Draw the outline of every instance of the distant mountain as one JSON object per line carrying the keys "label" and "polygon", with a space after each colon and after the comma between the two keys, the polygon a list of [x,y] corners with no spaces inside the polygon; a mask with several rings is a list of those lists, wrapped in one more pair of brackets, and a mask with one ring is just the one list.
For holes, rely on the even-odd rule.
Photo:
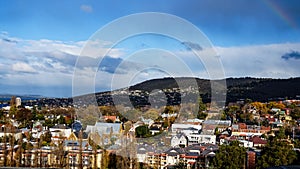
{"label": "distant mountain", "polygon": [[[227,102],[231,102],[246,99],[250,99],[254,101],[264,101],[286,99],[284,98],[293,99],[300,98],[300,78],[279,79],[261,78],[253,78],[248,77],[244,78],[230,78],[226,79],[227,89]],[[140,90],[151,91],[155,89],[174,88],[178,87],[177,82],[184,83],[188,87],[190,81],[195,78],[165,78],[163,79],[155,79],[146,81],[135,85],[130,87],[130,90]],[[202,79],[196,79],[199,88],[199,92],[202,97],[204,101],[210,101],[211,87],[210,80]]]}
{"label": "distant mountain", "polygon": [[43,96],[37,95],[22,95],[6,94],[0,94],[0,101],[10,101],[12,96],[20,97],[22,101],[23,100],[34,100],[38,99],[43,98]]}
{"label": "distant mountain", "polygon": [[[211,99],[211,81],[206,79],[198,79],[186,77],[180,78],[171,78],[153,79],[125,88],[112,91],[100,92],[93,94],[93,93],[72,98],[42,98],[41,96],[33,95],[28,95],[18,96],[25,100],[32,100],[39,99],[35,102],[30,102],[30,104],[37,105],[49,105],[53,106],[70,105],[74,104],[80,106],[80,105],[85,106],[85,105],[94,104],[95,98],[99,106],[100,105],[112,105],[116,103],[116,101],[126,106],[133,105],[136,107],[150,105],[149,97],[151,93],[151,103],[159,105],[165,101],[167,102],[167,105],[176,105],[181,104],[183,98],[187,101],[195,102],[189,98],[194,98],[199,94],[202,98],[203,102],[208,103]],[[272,100],[295,99],[300,99],[300,78],[279,79],[259,78],[251,78],[247,77],[245,78],[230,78],[226,79],[227,87],[227,94],[226,102],[233,102],[241,100],[250,99],[253,101],[259,101],[264,102]],[[9,101],[12,95],[0,95],[0,101]],[[162,98],[162,92],[157,92],[157,89],[163,91],[166,98]],[[191,86],[196,79],[196,86]],[[183,90],[178,90],[179,85]],[[218,84],[219,81],[214,81]],[[130,101],[128,103],[128,96]],[[199,93],[194,91],[199,91]]]}

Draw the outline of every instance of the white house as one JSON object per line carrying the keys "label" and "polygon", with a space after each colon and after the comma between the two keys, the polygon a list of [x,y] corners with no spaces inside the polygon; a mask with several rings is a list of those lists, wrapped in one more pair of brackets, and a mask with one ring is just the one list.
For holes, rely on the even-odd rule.
{"label": "white house", "polygon": [[189,145],[193,144],[202,143],[208,144],[206,143],[215,144],[216,144],[216,135],[199,134],[198,134],[192,134],[187,136],[188,138],[188,143]]}
{"label": "white house", "polygon": [[50,133],[51,131],[52,139],[51,137],[52,141],[53,141],[57,143],[59,141],[63,139],[68,138],[71,134],[72,133],[72,129],[64,125],[60,125],[62,124],[58,125],[57,125],[52,128],[49,128]]}
{"label": "white house", "polygon": [[178,133],[180,134],[177,134],[173,136],[172,135],[171,142],[171,146],[173,147],[178,146],[183,147],[187,147],[188,145],[188,140],[186,136],[182,133]]}
{"label": "white house", "polygon": [[198,131],[200,131],[202,127],[201,125],[197,125],[185,124],[173,123],[171,127],[172,133],[183,133],[187,136],[191,134],[198,133],[200,132]]}

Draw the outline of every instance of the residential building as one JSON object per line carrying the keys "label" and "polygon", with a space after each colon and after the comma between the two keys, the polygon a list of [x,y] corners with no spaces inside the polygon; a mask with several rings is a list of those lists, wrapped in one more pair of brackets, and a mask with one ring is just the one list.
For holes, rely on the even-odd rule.
{"label": "residential building", "polygon": [[187,147],[188,145],[188,139],[185,135],[184,133],[179,133],[177,134],[172,136],[171,141],[171,146],[173,147],[177,146],[182,147]]}

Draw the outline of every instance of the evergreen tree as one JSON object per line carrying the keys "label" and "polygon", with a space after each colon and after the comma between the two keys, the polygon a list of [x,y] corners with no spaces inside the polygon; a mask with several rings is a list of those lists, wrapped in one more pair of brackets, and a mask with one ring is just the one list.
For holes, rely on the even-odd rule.
{"label": "evergreen tree", "polygon": [[142,125],[144,126],[140,126],[135,129],[136,137],[142,138],[147,137],[151,135],[150,132],[150,131],[147,125]]}
{"label": "evergreen tree", "polygon": [[199,96],[198,103],[198,111],[197,118],[200,119],[205,119],[208,115],[207,111],[206,113],[206,109],[207,109],[205,104],[202,102],[202,98],[200,97]]}
{"label": "evergreen tree", "polygon": [[297,155],[295,151],[292,150],[292,145],[288,143],[286,139],[285,140],[284,130],[280,128],[279,135],[278,133],[276,137],[270,137],[267,144],[263,149],[261,153],[261,157],[259,159],[258,164],[258,168],[266,168],[270,166],[274,166],[287,165],[291,164],[297,159]]}
{"label": "evergreen tree", "polygon": [[244,147],[240,147],[238,141],[232,141],[230,145],[226,145],[224,144],[220,146],[218,151],[217,152],[215,157],[213,160],[213,167],[217,169],[233,169],[242,168],[245,166],[246,158],[246,150]]}

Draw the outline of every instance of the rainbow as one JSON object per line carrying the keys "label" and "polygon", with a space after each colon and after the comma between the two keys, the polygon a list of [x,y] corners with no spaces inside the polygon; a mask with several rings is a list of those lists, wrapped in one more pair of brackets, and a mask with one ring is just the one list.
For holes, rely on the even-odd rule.
{"label": "rainbow", "polygon": [[293,28],[297,28],[297,25],[295,21],[289,16],[287,12],[278,5],[275,1],[269,0],[263,0],[264,3],[265,1],[266,6],[271,9],[272,12],[276,15],[283,21]]}

